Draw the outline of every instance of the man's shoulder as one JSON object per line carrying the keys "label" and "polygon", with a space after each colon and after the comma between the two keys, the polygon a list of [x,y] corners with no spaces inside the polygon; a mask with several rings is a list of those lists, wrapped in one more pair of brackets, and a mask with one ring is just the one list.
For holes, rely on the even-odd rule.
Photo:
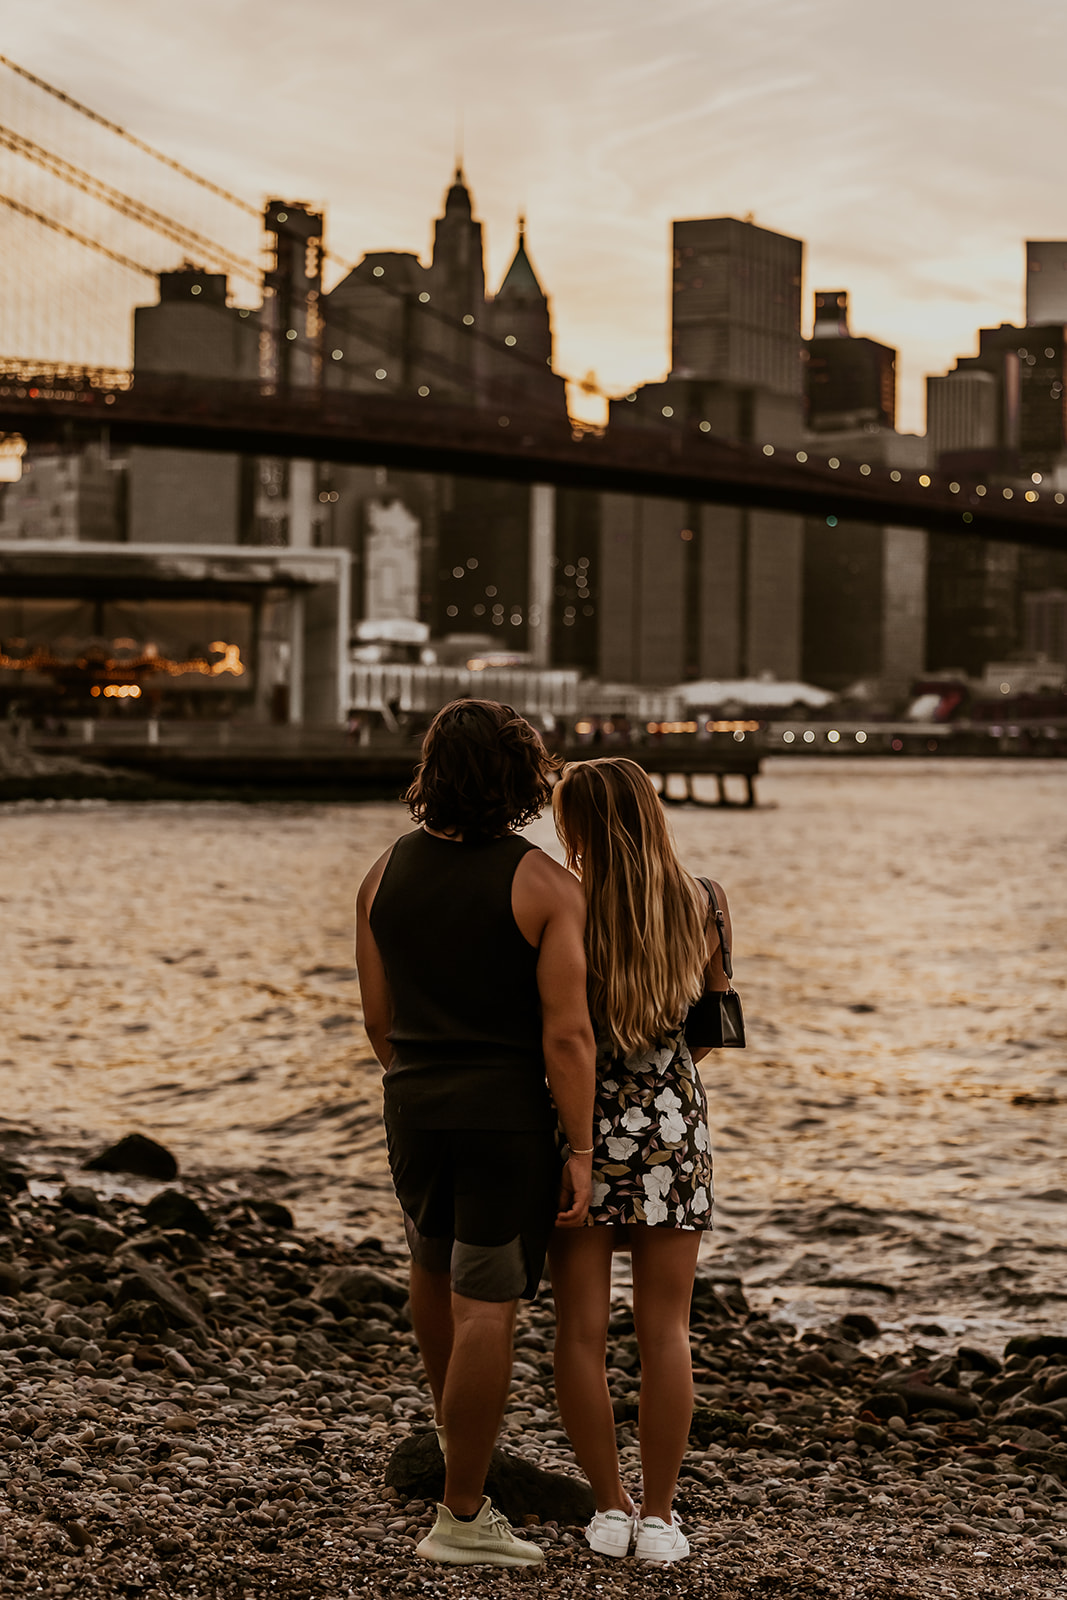
{"label": "man's shoulder", "polygon": [[538,847],[533,847],[524,854],[517,869],[522,875],[524,889],[549,899],[555,904],[584,904],[584,897],[579,882],[567,869]]}

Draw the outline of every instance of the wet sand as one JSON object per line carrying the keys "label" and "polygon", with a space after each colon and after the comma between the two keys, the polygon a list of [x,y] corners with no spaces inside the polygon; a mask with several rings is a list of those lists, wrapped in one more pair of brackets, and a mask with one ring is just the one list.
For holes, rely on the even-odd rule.
{"label": "wet sand", "polygon": [[[1064,983],[1067,767],[1030,763],[885,763],[771,762],[754,812],[674,808],[670,819],[686,864],[725,883],[736,918],[736,972],[750,1026],[749,1050],[717,1053],[704,1064],[715,1146],[719,1229],[705,1247],[723,1276],[741,1276],[752,1303],[801,1325],[865,1307],[891,1332],[919,1322],[995,1343],[1024,1327],[1061,1326],[1067,1298],[1067,1064]],[[301,1228],[398,1238],[380,1134],[378,1070],[363,1035],[351,952],[353,895],[365,869],[407,823],[400,806],[22,805],[0,810],[0,955],[8,1000],[0,1060],[0,1134],[42,1172],[72,1171],[87,1150],[135,1128],[167,1143],[188,1171],[222,1182],[255,1172],[292,1205]],[[548,846],[552,827],[542,820],[531,835]]]}

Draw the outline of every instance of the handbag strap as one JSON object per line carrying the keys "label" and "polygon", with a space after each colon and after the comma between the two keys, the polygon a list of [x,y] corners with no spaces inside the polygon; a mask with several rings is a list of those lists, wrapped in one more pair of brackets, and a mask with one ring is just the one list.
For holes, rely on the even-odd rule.
{"label": "handbag strap", "polygon": [[697,880],[703,885],[707,892],[709,900],[709,913],[714,916],[717,928],[724,973],[728,980],[732,980],[733,974],[730,948],[726,935],[724,914],[719,905],[712,882],[708,878],[701,877]]}

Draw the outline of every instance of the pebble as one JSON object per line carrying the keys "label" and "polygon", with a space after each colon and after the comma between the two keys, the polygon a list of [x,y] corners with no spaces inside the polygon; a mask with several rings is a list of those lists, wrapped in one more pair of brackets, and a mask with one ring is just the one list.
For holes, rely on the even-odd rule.
{"label": "pebble", "polygon": [[[434,1518],[429,1500],[406,1502],[382,1487],[386,1464],[400,1441],[429,1427],[431,1413],[406,1313],[406,1261],[400,1241],[349,1245],[298,1235],[287,1210],[187,1181],[188,1208],[168,1200],[167,1218],[186,1215],[197,1234],[151,1226],[141,1208],[80,1183],[53,1200],[16,1189],[0,1207],[0,1596],[31,1574],[41,1596],[267,1594],[282,1570],[292,1596],[347,1595],[372,1550],[375,1594],[418,1594],[495,1599],[519,1580],[425,1569],[411,1551]],[[769,1592],[785,1597],[907,1594],[889,1574],[960,1573],[982,1560],[982,1600],[1026,1600],[1065,1585],[1067,1547],[1067,1342],[1041,1335],[996,1353],[962,1347],[951,1357],[873,1354],[879,1327],[862,1311],[802,1334],[750,1311],[739,1287],[702,1274],[694,1299],[693,1337],[699,1398],[678,1501],[695,1550],[683,1577],[695,1595],[729,1592],[730,1575],[765,1576]],[[522,1313],[505,1447],[552,1471],[576,1471],[553,1404],[551,1305],[546,1297]],[[527,1530],[553,1554],[537,1585],[546,1597],[645,1594],[648,1583],[590,1553],[578,1529],[548,1525]],[[636,1489],[636,1360],[629,1307],[618,1304],[611,1378],[623,1458]]]}

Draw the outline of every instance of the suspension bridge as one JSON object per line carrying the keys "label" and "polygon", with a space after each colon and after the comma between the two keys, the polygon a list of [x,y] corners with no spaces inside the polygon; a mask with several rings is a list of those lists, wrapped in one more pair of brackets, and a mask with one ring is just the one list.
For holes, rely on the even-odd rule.
{"label": "suspension bridge", "polygon": [[[76,445],[89,440],[391,467],[767,509],[823,518],[907,526],[1067,550],[1067,507],[1062,493],[1034,485],[992,484],[937,472],[905,471],[769,442],[742,443],[718,437],[700,416],[665,416],[652,426],[570,427],[562,414],[532,400],[545,368],[521,351],[433,305],[418,308],[441,332],[431,383],[390,381],[387,392],[354,392],[335,385],[321,346],[325,321],[388,358],[397,355],[394,335],[339,307],[315,310],[296,328],[287,328],[278,256],[265,266],[260,261],[264,209],[190,168],[1,55],[9,109],[0,125],[0,209],[7,213],[0,267],[6,285],[0,312],[0,376],[0,432],[33,443]],[[226,274],[232,298],[263,319],[265,353],[258,376],[242,379],[173,377],[130,370],[129,323],[146,281],[173,267],[175,253],[206,272]],[[471,369],[471,356],[490,356],[504,380],[456,400]],[[348,262],[324,248],[322,265],[342,275],[352,270]],[[38,337],[36,350],[24,355],[16,345]],[[286,216],[273,201],[265,215]]]}

